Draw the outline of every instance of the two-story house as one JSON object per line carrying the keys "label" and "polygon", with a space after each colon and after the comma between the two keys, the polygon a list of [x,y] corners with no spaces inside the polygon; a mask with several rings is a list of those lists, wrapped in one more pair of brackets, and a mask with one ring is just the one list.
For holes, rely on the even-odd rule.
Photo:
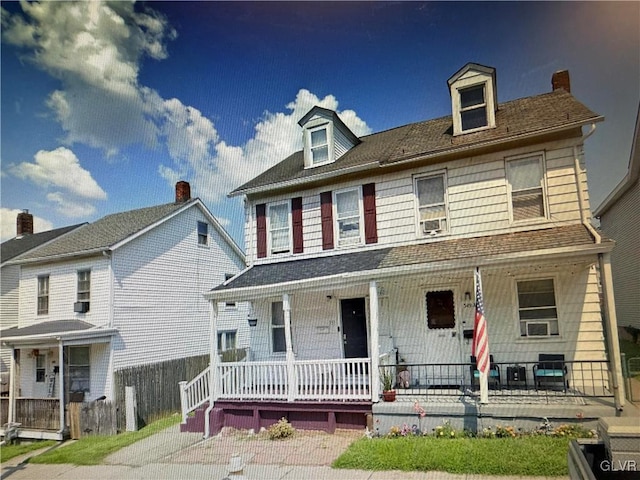
{"label": "two-story house", "polygon": [[[211,352],[213,375],[203,372],[209,384],[207,410],[192,421],[208,435],[225,425],[258,429],[285,415],[298,426],[328,429],[353,426],[405,412],[415,422],[413,403],[445,399],[442,409],[430,402],[427,412],[440,420],[447,412],[461,417],[512,398],[519,408],[524,404],[541,405],[551,396],[560,403],[587,405],[590,398],[614,398],[617,407],[623,403],[608,255],[614,244],[591,227],[583,142],[602,119],[571,96],[568,71],[554,73],[551,92],[498,104],[495,68],[469,63],[447,80],[452,108],[450,116],[407,125],[357,138],[334,111],[314,106],[299,122],[305,147],[230,193],[246,197],[245,239],[249,268],[206,294],[213,306],[222,301],[250,301],[251,344],[255,362],[219,365],[216,352]],[[490,350],[496,372],[489,406],[476,406],[475,368],[470,357],[476,302],[473,274],[478,267],[481,274]],[[396,386],[399,401],[394,404],[380,402],[382,370],[402,375]],[[539,355],[551,355],[561,363],[544,368]],[[604,311],[599,298],[599,269],[603,269]],[[493,413],[513,417],[512,410]],[[213,307],[213,325],[219,312]]]}
{"label": "two-story house", "polygon": [[[91,401],[103,397],[110,401],[116,400],[117,393],[114,383],[114,372],[127,368],[208,354],[210,350],[209,304],[202,295],[212,287],[245,268],[244,254],[199,198],[192,198],[188,182],[177,182],[175,202],[109,215],[92,223],[85,224],[46,244],[17,256],[8,263],[19,268],[18,326],[1,331],[3,344],[12,349],[10,398],[2,404],[9,421],[20,423],[19,436],[62,439],[69,420],[65,413],[68,401]],[[219,325],[218,340],[221,349],[248,346],[249,327],[246,322],[246,308],[229,302],[220,306],[222,321]]]}

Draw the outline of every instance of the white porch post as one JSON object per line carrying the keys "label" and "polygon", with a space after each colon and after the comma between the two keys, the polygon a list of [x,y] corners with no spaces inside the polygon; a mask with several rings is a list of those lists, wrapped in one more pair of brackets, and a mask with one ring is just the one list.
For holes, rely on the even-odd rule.
{"label": "white porch post", "polygon": [[58,361],[59,369],[59,406],[60,410],[59,414],[60,418],[60,432],[64,431],[66,426],[65,421],[65,394],[64,367],[64,360],[63,343],[60,339],[58,343],[59,357]]}
{"label": "white porch post", "polygon": [[370,317],[370,345],[371,367],[370,377],[371,393],[371,398],[372,402],[379,402],[380,386],[379,363],[379,302],[377,285],[375,281],[371,281],[369,285]]}
{"label": "white porch post", "polygon": [[295,368],[294,363],[295,359],[292,347],[291,318],[291,308],[289,295],[285,293],[282,297],[285,329],[286,359],[286,363],[288,382],[287,400],[290,402],[295,400],[297,389],[297,380],[295,376]]}
{"label": "white porch post", "polygon": [[15,423],[15,407],[17,387],[18,383],[17,372],[17,367],[16,356],[17,350],[13,347],[12,347],[10,363],[9,395],[8,418],[9,423]]}
{"label": "white porch post", "polygon": [[604,308],[604,325],[606,333],[611,370],[615,405],[617,410],[622,410],[625,404],[624,382],[621,369],[621,359],[617,326],[617,323],[610,256],[609,252],[599,255],[599,258]]}
{"label": "white porch post", "polygon": [[205,419],[204,438],[208,438],[210,435],[210,414],[218,397],[218,383],[217,378],[219,358],[218,357],[217,334],[217,327],[218,305],[216,300],[210,300],[210,340],[209,385],[209,404],[205,412]]}

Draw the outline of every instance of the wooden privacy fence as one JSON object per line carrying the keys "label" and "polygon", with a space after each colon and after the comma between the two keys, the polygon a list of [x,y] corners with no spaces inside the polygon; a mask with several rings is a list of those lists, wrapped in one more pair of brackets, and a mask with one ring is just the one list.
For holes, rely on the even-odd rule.
{"label": "wooden privacy fence", "polygon": [[85,436],[92,435],[113,435],[117,433],[116,410],[115,405],[110,402],[100,401],[95,402],[79,403],[69,403],[68,407],[70,435],[72,439],[78,439]]}
{"label": "wooden privacy fence", "polygon": [[117,426],[120,431],[125,430],[125,386],[135,386],[137,401],[138,426],[141,427],[167,414],[181,411],[181,403],[179,382],[192,379],[207,367],[209,363],[209,355],[202,355],[123,369],[115,372],[115,384],[117,403]]}

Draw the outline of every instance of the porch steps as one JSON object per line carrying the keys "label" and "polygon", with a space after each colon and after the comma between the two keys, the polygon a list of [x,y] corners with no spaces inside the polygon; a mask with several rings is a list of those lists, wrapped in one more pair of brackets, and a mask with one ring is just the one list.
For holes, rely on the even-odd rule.
{"label": "porch steps", "polygon": [[[262,428],[267,428],[284,417],[296,428],[308,430],[321,430],[332,434],[337,429],[359,429],[365,427],[372,412],[372,402],[298,402],[218,401],[210,414],[210,435],[217,435],[224,426],[240,429],[252,429],[257,432]],[[209,404],[205,404],[194,411],[180,427],[180,432],[199,432],[204,433],[205,419],[205,413]]]}

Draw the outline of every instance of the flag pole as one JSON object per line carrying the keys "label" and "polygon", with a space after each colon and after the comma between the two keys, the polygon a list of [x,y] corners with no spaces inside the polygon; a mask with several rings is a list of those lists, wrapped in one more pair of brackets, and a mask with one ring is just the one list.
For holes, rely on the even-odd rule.
{"label": "flag pole", "polygon": [[484,305],[480,272],[477,266],[474,273],[474,288],[476,296],[476,303],[472,352],[476,359],[476,367],[479,373],[480,401],[481,404],[488,404],[488,375],[490,367],[490,362],[488,336],[486,321],[484,314]]}

